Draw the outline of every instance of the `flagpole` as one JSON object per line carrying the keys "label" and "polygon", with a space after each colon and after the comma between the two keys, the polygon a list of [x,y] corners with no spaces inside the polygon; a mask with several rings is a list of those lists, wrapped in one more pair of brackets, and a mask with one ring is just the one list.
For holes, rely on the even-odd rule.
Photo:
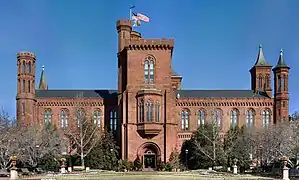
{"label": "flagpole", "polygon": [[129,19],[132,20],[132,9],[136,7],[135,6],[131,6],[129,10],[130,15],[129,13]]}

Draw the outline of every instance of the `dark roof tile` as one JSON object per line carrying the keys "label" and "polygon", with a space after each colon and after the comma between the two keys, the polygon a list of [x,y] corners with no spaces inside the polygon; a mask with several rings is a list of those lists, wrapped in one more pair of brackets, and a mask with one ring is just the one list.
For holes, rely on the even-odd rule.
{"label": "dark roof tile", "polygon": [[266,93],[262,92],[255,92],[252,90],[177,90],[175,95],[179,94],[180,98],[250,98],[267,97]]}

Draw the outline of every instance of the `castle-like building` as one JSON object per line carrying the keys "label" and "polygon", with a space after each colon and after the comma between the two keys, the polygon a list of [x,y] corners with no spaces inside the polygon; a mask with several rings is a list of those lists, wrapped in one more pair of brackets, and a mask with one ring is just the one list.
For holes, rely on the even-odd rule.
{"label": "castle-like building", "polygon": [[[118,50],[117,54],[118,64],[118,90],[54,90],[48,89],[44,68],[42,70],[39,88],[35,90],[36,56],[31,52],[21,52],[17,54],[17,65],[18,69],[16,102],[17,106],[17,119],[19,123],[26,124],[38,123],[42,125],[46,122],[50,122],[62,130],[77,124],[74,119],[75,107],[79,103],[86,115],[93,119],[94,123],[101,129],[107,128],[114,133],[120,149],[120,154],[123,159],[135,160],[137,156],[142,158],[144,167],[154,167],[158,157],[167,162],[171,152],[176,148],[180,148],[183,141],[191,137],[192,133],[202,124],[216,120],[222,132],[226,132],[230,126],[245,126],[249,128],[261,128],[288,119],[289,111],[288,74],[290,69],[285,63],[282,50],[279,56],[277,65],[273,68],[266,60],[260,45],[258,55],[255,65],[250,69],[251,79],[251,90],[187,90],[181,89],[182,77],[172,69],[172,55],[174,47],[174,39],[143,39],[140,33],[132,30],[132,23],[128,20],[118,20],[116,24],[118,36]],[[274,92],[272,94],[271,77],[272,70],[274,75]]]}

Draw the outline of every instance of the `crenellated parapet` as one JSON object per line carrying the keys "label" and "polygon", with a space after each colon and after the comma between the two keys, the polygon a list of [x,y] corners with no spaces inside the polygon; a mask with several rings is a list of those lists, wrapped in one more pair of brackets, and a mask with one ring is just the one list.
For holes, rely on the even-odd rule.
{"label": "crenellated parapet", "polygon": [[177,99],[176,102],[176,106],[193,106],[212,107],[247,107],[257,106],[261,107],[268,106],[273,106],[274,102],[273,99],[265,98],[207,98],[203,99],[189,98],[183,98],[181,99]]}
{"label": "crenellated parapet", "polygon": [[27,58],[25,57],[29,58],[33,58],[35,61],[36,57],[35,54],[32,52],[19,52],[17,53],[17,57],[18,59],[23,58]]}
{"label": "crenellated parapet", "polygon": [[125,42],[125,47],[130,50],[167,50],[172,50],[174,47],[174,39],[164,39],[166,38],[158,39],[144,39],[140,38],[142,39],[126,39]]}

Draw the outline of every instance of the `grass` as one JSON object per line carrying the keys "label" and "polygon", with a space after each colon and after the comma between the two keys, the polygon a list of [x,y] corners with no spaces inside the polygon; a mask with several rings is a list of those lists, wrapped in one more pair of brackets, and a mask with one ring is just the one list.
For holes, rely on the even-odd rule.
{"label": "grass", "polygon": [[80,179],[86,179],[115,180],[204,180],[208,179],[213,180],[245,180],[272,179],[270,178],[266,178],[251,176],[237,176],[239,175],[234,176],[230,175],[231,176],[223,176],[211,175],[203,176],[205,175],[200,175],[197,173],[184,173],[162,172],[129,172],[125,173],[115,172],[100,172],[102,173],[91,175],[86,175],[68,176],[64,176],[56,177],[57,180]]}

